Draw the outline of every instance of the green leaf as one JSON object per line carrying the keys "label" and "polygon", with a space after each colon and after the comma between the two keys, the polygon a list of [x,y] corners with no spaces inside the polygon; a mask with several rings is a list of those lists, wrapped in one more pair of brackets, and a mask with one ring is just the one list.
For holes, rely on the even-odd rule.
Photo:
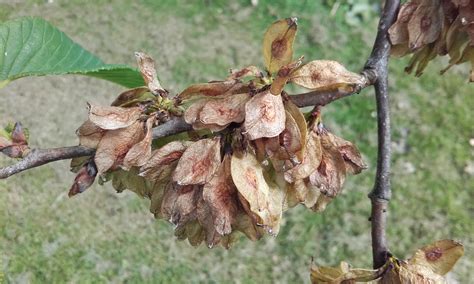
{"label": "green leaf", "polygon": [[10,81],[27,76],[32,76],[68,74],[78,74],[91,76],[107,80],[131,88],[145,85],[141,74],[134,68],[124,65],[118,65],[106,64],[100,59],[74,42],[65,34],[43,19],[27,17],[2,23],[0,27],[0,88],[4,86]]}

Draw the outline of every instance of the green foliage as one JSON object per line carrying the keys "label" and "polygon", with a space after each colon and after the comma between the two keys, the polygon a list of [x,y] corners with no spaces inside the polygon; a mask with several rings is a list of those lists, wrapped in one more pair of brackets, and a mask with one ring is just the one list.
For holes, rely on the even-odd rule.
{"label": "green foliage", "polygon": [[0,25],[0,88],[4,86],[10,81],[27,76],[71,74],[87,75],[110,81],[130,88],[145,85],[139,71],[125,65],[116,65],[106,64],[100,59],[72,41],[69,37],[46,21],[39,18],[22,18],[17,20],[8,21]]}

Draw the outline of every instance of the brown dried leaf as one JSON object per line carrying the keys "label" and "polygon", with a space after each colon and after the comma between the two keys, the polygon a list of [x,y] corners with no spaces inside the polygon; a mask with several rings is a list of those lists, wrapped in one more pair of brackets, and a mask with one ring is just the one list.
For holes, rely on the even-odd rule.
{"label": "brown dried leaf", "polygon": [[248,238],[253,241],[254,241],[258,240],[262,238],[263,234],[261,227],[258,227],[249,215],[244,212],[239,212],[241,213],[236,216],[234,223],[235,222],[233,226],[234,227],[236,231],[240,231],[241,232]]}
{"label": "brown dried leaf", "polygon": [[164,193],[166,188],[169,184],[169,183],[154,182],[156,183],[153,185],[152,194],[150,198],[151,201],[150,206],[150,212],[156,217],[154,218],[159,218],[161,215],[161,210]]}
{"label": "brown dried leaf", "polygon": [[76,134],[79,138],[79,144],[86,147],[93,148],[97,148],[98,145],[101,139],[105,133],[106,131],[101,128],[88,119],[76,130]]}
{"label": "brown dried leaf", "polygon": [[305,156],[301,164],[297,165],[285,172],[284,177],[287,182],[292,183],[297,180],[304,179],[310,176],[314,172],[318,169],[322,159],[322,149],[321,145],[320,136],[314,131],[310,131]]}
{"label": "brown dried leaf", "polygon": [[161,216],[165,219],[177,226],[183,226],[188,222],[196,219],[197,209],[197,205],[198,201],[201,197],[202,193],[201,189],[196,185],[178,186],[180,185],[171,185],[166,188],[163,196],[161,210]]}
{"label": "brown dried leaf", "polygon": [[128,170],[133,166],[136,167],[140,167],[144,165],[148,160],[151,156],[152,133],[153,125],[157,119],[153,116],[146,121],[146,133],[144,137],[141,141],[134,145],[132,147],[127,153],[124,159],[122,167],[123,169]]}
{"label": "brown dried leaf", "polygon": [[236,189],[231,177],[230,160],[230,156],[225,155],[221,164],[211,180],[206,184],[204,185],[203,194],[203,198],[207,203],[210,208],[214,223],[214,226],[217,232],[221,235],[226,235],[232,233],[232,228],[231,226],[234,222],[237,212],[238,207],[237,206]]}
{"label": "brown dried leaf", "polygon": [[274,22],[267,30],[264,35],[263,46],[263,53],[266,69],[271,73],[277,72],[281,67],[287,64],[292,60],[293,52],[293,44],[297,29],[297,18],[288,18]]}
{"label": "brown dried leaf", "polygon": [[[318,187],[323,195],[331,199],[338,195],[342,189],[346,173],[346,167],[343,159],[336,146],[331,140],[329,135],[325,132],[321,133],[322,158],[318,170],[311,174],[309,178],[312,185]],[[320,203],[319,198],[317,203]],[[321,199],[324,196],[320,196]]]}
{"label": "brown dried leaf", "polygon": [[269,185],[265,179],[262,168],[255,157],[249,153],[244,153],[241,158],[234,154],[232,157],[231,166],[232,179],[242,197],[249,203],[251,211],[259,217],[260,225],[264,226],[269,233],[273,235],[278,234],[283,207],[284,191],[273,185]]}
{"label": "brown dried leaf", "polygon": [[440,275],[444,275],[450,271],[453,268],[455,264],[464,253],[464,248],[461,244],[452,240],[441,240],[426,246],[416,251],[413,257],[408,260],[408,265],[415,265],[424,266],[428,268],[433,272]]}
{"label": "brown dried leaf", "polygon": [[122,107],[126,107],[135,106],[139,103],[144,101],[153,99],[155,97],[149,93],[149,91],[148,87],[138,87],[133,89],[132,89],[122,92],[114,101],[111,105],[111,106]]}
{"label": "brown dried leaf", "polygon": [[245,105],[245,117],[244,128],[250,140],[253,140],[264,137],[274,137],[279,135],[285,128],[285,122],[286,120],[284,107],[281,96],[276,96],[267,91],[254,95]]}
{"label": "brown dried leaf", "polygon": [[69,191],[68,196],[71,197],[75,195],[83,192],[92,185],[94,181],[97,174],[97,169],[94,163],[92,162],[88,162],[80,169],[76,176],[73,184]]}
{"label": "brown dried leaf", "polygon": [[363,160],[361,155],[359,151],[355,145],[350,142],[339,137],[333,134],[328,132],[329,138],[336,147],[344,160],[346,167],[346,172],[353,174],[359,174],[362,170],[367,169],[367,166]]}
{"label": "brown dried leaf", "polygon": [[142,112],[139,107],[127,108],[108,106],[105,107],[101,106],[89,105],[89,120],[96,125],[102,129],[107,130],[113,130],[127,127],[131,125],[137,121],[140,116]]}
{"label": "brown dried leaf", "polygon": [[205,184],[210,180],[218,168],[221,162],[220,145],[220,137],[213,137],[215,138],[202,139],[190,145],[185,151],[180,159],[176,168],[173,174],[172,179],[180,185],[199,184]]}
{"label": "brown dried leaf", "polygon": [[408,28],[408,23],[416,9],[417,9],[418,5],[417,1],[410,1],[401,5],[398,14],[396,22],[391,26],[389,30],[389,34],[390,40],[392,45],[397,45],[401,44],[408,43],[409,39]]}
{"label": "brown dried leaf", "polygon": [[187,123],[192,125],[199,121],[199,116],[203,108],[208,102],[212,101],[212,99],[208,99],[204,98],[197,101],[192,104],[185,110],[184,115],[184,119]]}
{"label": "brown dried leaf", "polygon": [[220,243],[222,235],[218,233],[215,224],[211,208],[208,203],[202,198],[197,202],[197,218],[199,222],[204,229],[205,233],[205,237],[208,248],[211,248]]}
{"label": "brown dried leaf", "polygon": [[199,116],[199,120],[205,125],[214,125],[225,126],[233,122],[240,123],[244,121],[245,115],[245,103],[250,99],[250,95],[247,93],[242,94],[238,94],[229,96],[221,99],[211,100],[207,101],[201,110]]}
{"label": "brown dried leaf", "polygon": [[409,45],[410,50],[414,51],[437,40],[441,33],[444,15],[443,14],[443,10],[439,0],[422,0],[417,7],[417,8],[413,13],[408,23]]}
{"label": "brown dried leaf", "polygon": [[310,89],[333,90],[341,88],[348,88],[353,89],[355,86],[364,84],[364,77],[358,74],[349,71],[342,65],[336,61],[326,60],[314,60],[304,65],[292,73],[290,81],[302,87]]}
{"label": "brown dried leaf", "polygon": [[381,269],[377,270],[360,269],[356,268],[351,268],[349,264],[345,262],[341,262],[339,267],[321,267],[313,264],[311,268],[311,281],[313,284],[326,283],[364,283],[372,281],[378,279],[380,274]]}
{"label": "brown dried leaf", "polygon": [[236,80],[229,80],[227,81],[219,81],[215,82],[194,84],[188,87],[177,96],[178,99],[182,101],[191,99],[193,98],[202,96],[207,97],[211,97],[224,96],[228,94],[232,94],[236,92],[243,93],[238,91],[242,89],[246,86]]}
{"label": "brown dried leaf", "polygon": [[141,167],[140,171],[140,175],[148,179],[153,180],[159,182],[163,180],[167,179],[167,177],[171,177],[171,173],[175,168],[179,160],[186,149],[192,142],[178,141],[173,141],[156,150],[153,151],[151,156],[149,160]]}
{"label": "brown dried leaf", "polygon": [[94,159],[98,169],[98,173],[102,174],[111,169],[116,169],[122,162],[125,156],[131,147],[143,139],[144,134],[143,127],[143,123],[137,120],[136,119],[135,123],[126,128],[123,128],[114,130],[110,130],[106,132],[98,144]]}
{"label": "brown dried leaf", "polygon": [[155,67],[155,63],[153,59],[148,55],[144,53],[140,52],[135,52],[135,56],[142,76],[146,84],[151,92],[156,95],[162,94],[166,93],[166,92],[159,82],[157,74]]}
{"label": "brown dried leaf", "polygon": [[300,141],[303,141],[302,145],[302,149],[298,152],[296,154],[297,158],[298,156],[299,161],[302,161],[304,157],[308,136],[308,131],[306,119],[300,109],[290,100],[289,100],[285,102],[285,109],[292,117],[295,121],[299,129],[300,134],[301,136]]}

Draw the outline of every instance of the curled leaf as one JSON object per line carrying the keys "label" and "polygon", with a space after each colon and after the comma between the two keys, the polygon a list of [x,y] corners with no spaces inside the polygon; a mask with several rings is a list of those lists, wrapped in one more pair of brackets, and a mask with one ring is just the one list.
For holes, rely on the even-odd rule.
{"label": "curled leaf", "polygon": [[134,145],[132,147],[127,153],[124,159],[123,163],[122,168],[126,170],[130,169],[132,166],[139,167],[143,166],[147,162],[151,155],[151,151],[152,135],[153,125],[156,119],[155,117],[149,117],[145,124],[146,129],[146,133],[144,137],[141,141]]}
{"label": "curled leaf", "polygon": [[211,180],[206,184],[204,185],[203,192],[203,198],[207,203],[210,208],[211,213],[213,217],[214,226],[217,232],[221,235],[226,235],[232,232],[232,225],[237,214],[237,208],[236,189],[233,183],[231,175],[230,162],[231,164],[230,156],[226,155],[218,169]]}
{"label": "curled leaf", "polygon": [[220,126],[224,126],[230,124],[231,122],[235,122],[239,123],[244,121],[245,115],[245,103],[250,99],[250,95],[246,93],[242,94],[238,94],[229,96],[221,99],[211,100],[207,101],[204,105],[199,115],[199,119],[202,123],[206,125],[211,124],[215,124]]}
{"label": "curled leaf", "polygon": [[146,87],[140,87],[132,89],[123,92],[115,99],[111,105],[113,106],[120,107],[127,107],[136,106],[138,103],[153,99],[154,97],[153,95],[149,93],[149,89]]}
{"label": "curled leaf", "polygon": [[221,81],[206,83],[194,84],[188,87],[177,96],[177,99],[182,100],[182,101],[202,96],[207,97],[211,97],[224,96],[230,94],[239,93],[243,93],[245,89],[245,85],[241,83],[236,80],[230,80],[226,81]]}
{"label": "curled leaf", "polygon": [[96,125],[102,129],[107,130],[113,130],[127,127],[131,125],[137,121],[140,116],[142,112],[139,107],[126,108],[110,106],[105,107],[101,106],[89,105],[89,120]]}
{"label": "curled leaf", "polygon": [[355,145],[350,142],[339,137],[333,134],[328,132],[327,134],[329,139],[334,144],[344,160],[346,167],[346,172],[353,174],[359,174],[362,170],[367,169],[367,166],[363,160],[361,155],[359,151]]}
{"label": "curled leaf", "polygon": [[155,67],[155,63],[153,59],[148,55],[144,53],[140,52],[135,52],[135,56],[142,76],[149,89],[153,94],[157,95],[161,94],[165,94],[166,92],[159,82],[157,74]]}
{"label": "curled leaf", "polygon": [[260,225],[264,226],[270,234],[274,235],[278,234],[283,207],[283,202],[284,194],[282,189],[268,183],[265,178],[262,167],[255,157],[249,153],[244,153],[240,158],[237,154],[232,156],[231,167],[232,179],[242,197],[248,202],[251,211],[259,217]]}
{"label": "curled leaf", "polygon": [[321,162],[322,158],[322,149],[321,144],[320,137],[315,131],[311,131],[308,138],[305,155],[301,163],[286,171],[284,175],[286,181],[292,184],[296,180],[304,179],[308,177],[317,170]]}
{"label": "curled leaf", "polygon": [[148,179],[153,180],[158,182],[166,179],[166,178],[171,176],[171,172],[173,171],[182,155],[190,143],[191,142],[177,141],[173,141],[156,150],[153,151],[151,156],[149,160],[141,167],[140,171],[140,175]]}
{"label": "curled leaf", "polygon": [[331,200],[341,192],[343,184],[345,180],[346,171],[346,167],[344,160],[328,134],[323,132],[321,136],[322,156],[321,161],[317,170],[309,176],[310,183],[319,189],[322,194],[318,199],[315,210],[319,211],[324,208]]}
{"label": "curled leaf", "polygon": [[267,91],[265,91],[256,95],[247,102],[245,106],[245,120],[244,124],[245,130],[250,140],[253,140],[264,137],[274,137],[279,135],[285,128],[285,122],[286,120],[284,107],[281,96],[276,96]]}
{"label": "curled leaf", "polygon": [[202,192],[198,186],[194,185],[181,186],[177,185],[175,186],[170,186],[166,188],[163,198],[161,210],[161,214],[165,219],[178,226],[183,226],[188,222],[196,218],[196,214],[197,204],[199,199]]}
{"label": "curled leaf", "polygon": [[442,29],[443,11],[439,0],[421,0],[416,9],[413,13],[408,23],[409,45],[410,50],[414,51],[438,39]]}
{"label": "curled leaf", "polygon": [[304,65],[292,73],[290,81],[302,87],[310,89],[333,90],[341,88],[347,88],[354,89],[355,87],[364,83],[364,77],[358,74],[349,71],[342,65],[336,61],[326,60],[314,60]]}
{"label": "curled leaf", "polygon": [[105,133],[106,131],[95,124],[89,119],[88,119],[76,130],[76,134],[79,138],[79,144],[86,147],[93,148],[97,148],[98,145],[101,139]]}
{"label": "curled leaf", "polygon": [[281,67],[287,64],[292,60],[293,52],[293,43],[296,35],[297,27],[296,18],[289,18],[275,21],[267,30],[264,35],[263,46],[263,53],[266,69],[271,73],[277,72]]}
{"label": "curled leaf", "polygon": [[461,244],[452,240],[441,240],[435,242],[420,249],[416,251],[413,257],[408,260],[409,265],[420,265],[428,267],[432,271],[437,274],[441,275],[445,275],[447,273],[453,268],[455,264],[464,253],[464,248]]}
{"label": "curled leaf", "polygon": [[220,137],[214,137],[216,138],[202,139],[190,145],[184,152],[178,163],[178,164],[173,174],[172,179],[180,185],[199,184],[204,184],[210,180],[218,168],[221,162],[220,147]]}
{"label": "curled leaf", "polygon": [[95,163],[97,166],[99,174],[103,174],[110,169],[114,169],[120,165],[121,165],[125,156],[131,147],[143,139],[144,134],[143,127],[143,123],[137,120],[137,121],[128,127],[114,130],[110,130],[106,132],[98,144],[94,159]]}

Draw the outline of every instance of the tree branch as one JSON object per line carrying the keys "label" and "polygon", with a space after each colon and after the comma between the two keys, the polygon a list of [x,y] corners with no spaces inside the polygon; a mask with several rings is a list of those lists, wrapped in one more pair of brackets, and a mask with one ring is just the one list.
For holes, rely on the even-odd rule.
{"label": "tree branch", "polygon": [[[40,166],[55,161],[93,155],[96,149],[87,148],[82,146],[71,146],[67,147],[50,149],[34,149],[24,158],[16,163],[0,169],[0,179],[4,179],[28,169]],[[320,91],[316,91],[295,95],[288,96],[299,107],[313,106],[318,105],[323,106],[341,98],[349,96],[373,84],[377,75],[373,72],[368,72],[364,71],[362,74],[365,79],[363,84],[350,90]],[[173,117],[163,124],[158,126],[153,129],[153,139],[157,139],[192,130],[192,126],[186,123],[182,117]]]}
{"label": "tree branch", "polygon": [[67,147],[47,149],[33,149],[26,157],[14,164],[0,169],[0,179],[4,179],[10,176],[21,172],[25,170],[43,165],[54,161],[74,158],[77,157],[88,156],[92,155],[96,151],[93,149],[81,146],[70,146],[72,147]]}
{"label": "tree branch", "polygon": [[379,22],[377,35],[374,44],[372,52],[365,66],[365,70],[375,70],[377,75],[377,79],[374,85],[377,108],[378,146],[377,168],[374,187],[369,196],[372,205],[371,216],[371,226],[373,261],[373,267],[376,269],[384,265],[388,258],[389,252],[386,237],[386,219],[388,204],[391,195],[390,176],[391,148],[390,115],[388,89],[388,64],[390,52],[390,44],[388,36],[388,30],[396,18],[400,3],[400,0],[387,0]]}

